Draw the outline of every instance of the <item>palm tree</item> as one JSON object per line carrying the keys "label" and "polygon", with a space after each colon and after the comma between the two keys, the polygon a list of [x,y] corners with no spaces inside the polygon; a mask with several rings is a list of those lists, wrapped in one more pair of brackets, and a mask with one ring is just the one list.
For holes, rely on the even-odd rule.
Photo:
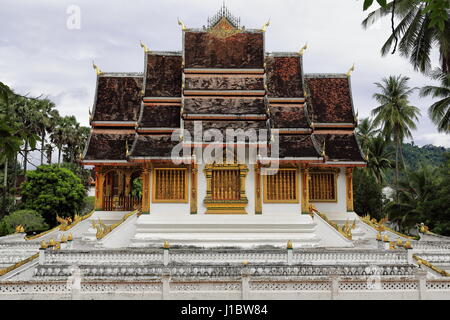
{"label": "palm tree", "polygon": [[389,140],[393,140],[396,152],[395,161],[395,169],[396,175],[395,183],[398,187],[399,173],[399,155],[402,159],[403,165],[405,165],[402,150],[403,139],[412,137],[411,130],[416,129],[416,122],[421,111],[416,107],[410,105],[408,99],[409,95],[418,88],[409,88],[408,84],[409,78],[400,76],[390,76],[387,78],[383,78],[381,83],[374,83],[382,91],[373,95],[375,99],[380,105],[371,111],[374,118],[374,125],[377,126],[381,125],[381,132],[384,137]]}
{"label": "palm tree", "polygon": [[371,140],[379,131],[379,130],[374,127],[372,119],[368,117],[359,121],[356,131],[356,135],[363,151],[366,155],[368,152],[368,147]]}
{"label": "palm tree", "polygon": [[402,56],[408,57],[415,70],[419,70],[425,73],[431,69],[431,63],[430,54],[433,47],[437,46],[440,54],[440,61],[442,70],[446,72],[450,72],[450,23],[448,17],[442,30],[438,25],[432,23],[432,12],[423,9],[427,6],[427,2],[420,0],[398,0],[389,2],[386,6],[372,12],[368,16],[362,23],[364,28],[386,16],[391,15],[394,7],[394,15],[399,21],[393,33],[386,41],[381,50],[382,55],[388,54],[396,43],[396,39],[400,39],[399,46],[399,50]]}
{"label": "palm tree", "polygon": [[429,200],[435,191],[436,185],[436,169],[423,165],[422,164],[418,170],[407,170],[404,178],[400,180],[399,184],[397,188],[397,193],[399,197],[399,201],[395,202],[391,202],[387,205],[386,210],[390,217],[391,221],[395,222],[404,230],[412,227],[429,215],[429,209],[425,203]]}
{"label": "palm tree", "polygon": [[379,185],[383,185],[385,178],[385,171],[390,168],[392,168],[392,152],[388,151],[389,142],[383,136],[377,136],[368,141],[368,159],[367,168],[369,172],[375,179]]}
{"label": "palm tree", "polygon": [[39,101],[39,109],[40,113],[37,121],[39,124],[39,131],[41,142],[41,160],[40,158],[41,165],[43,164],[44,152],[45,152],[44,147],[46,141],[46,137],[47,133],[51,133],[55,125],[57,118],[59,118],[59,112],[55,109],[55,104],[48,99],[44,99]]}
{"label": "palm tree", "polygon": [[443,98],[431,105],[428,111],[430,117],[434,123],[438,126],[438,130],[441,132],[450,133],[450,73],[446,73],[439,69],[434,70],[430,75],[433,79],[440,82],[440,86],[426,86],[422,88],[420,94],[422,97],[427,96],[431,96],[434,98]]}

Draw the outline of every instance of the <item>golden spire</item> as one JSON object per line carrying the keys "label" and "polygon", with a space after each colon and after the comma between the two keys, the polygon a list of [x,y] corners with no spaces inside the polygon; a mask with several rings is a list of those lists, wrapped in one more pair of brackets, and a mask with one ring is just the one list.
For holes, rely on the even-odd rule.
{"label": "golden spire", "polygon": [[298,53],[300,56],[304,56],[303,55],[308,47],[308,46],[307,42],[301,49]]}
{"label": "golden spire", "polygon": [[178,23],[178,25],[180,25],[182,29],[182,31],[187,30],[187,29],[183,22],[178,18],[177,17]]}
{"label": "golden spire", "polygon": [[270,24],[270,17],[269,20],[265,23],[261,29],[262,32],[265,32],[267,28]]}
{"label": "golden spire", "polygon": [[287,243],[287,249],[293,249],[293,245],[291,240],[290,239]]}
{"label": "golden spire", "polygon": [[92,64],[94,69],[95,70],[97,75],[99,75],[103,73],[99,67],[94,63],[94,60]]}
{"label": "golden spire", "polygon": [[352,67],[351,67],[347,73],[346,72],[347,77],[350,77],[352,73],[355,69],[355,63],[353,63]]}
{"label": "golden spire", "polygon": [[144,49],[144,53],[146,53],[150,52],[150,50],[141,40],[140,42],[140,46]]}
{"label": "golden spire", "polygon": [[324,140],[322,153],[321,156],[324,157],[326,156],[325,147],[326,149],[326,140]]}

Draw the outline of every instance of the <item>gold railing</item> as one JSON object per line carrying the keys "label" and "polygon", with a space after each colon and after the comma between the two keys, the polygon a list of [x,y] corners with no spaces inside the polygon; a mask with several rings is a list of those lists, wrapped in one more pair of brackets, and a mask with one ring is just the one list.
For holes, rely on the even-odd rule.
{"label": "gold railing", "polygon": [[371,217],[367,214],[366,216],[361,217],[361,221],[362,221],[373,228],[379,232],[388,231],[402,237],[413,240],[418,240],[421,238],[418,236],[409,236],[396,231],[388,227],[383,224],[383,219],[381,219],[378,223],[375,218],[369,218]]}
{"label": "gold railing", "polygon": [[39,255],[39,253],[37,253],[33,255],[12,265],[3,269],[0,269],[0,276],[3,276],[8,273],[24,265],[25,264],[30,262],[37,258]]}
{"label": "gold railing", "polygon": [[100,219],[97,221],[92,221],[92,227],[96,229],[97,230],[96,234],[96,238],[99,240],[102,239],[124,222],[130,217],[136,214],[138,214],[139,216],[140,210],[136,210],[131,212],[124,215],[120,221],[116,223],[109,226],[105,225]]}
{"label": "gold railing", "polygon": [[413,257],[419,264],[423,264],[424,265],[443,276],[448,277],[450,276],[450,273],[446,271],[435,266],[429,262],[421,258],[414,254]]}
{"label": "gold railing", "polygon": [[332,221],[328,219],[326,215],[320,212],[315,208],[311,205],[310,210],[314,214],[316,214],[321,218],[327,223],[335,229],[343,236],[349,240],[352,240],[352,232],[351,230],[355,228],[355,225],[356,221],[354,221],[351,225],[347,220],[344,226],[340,226]]}

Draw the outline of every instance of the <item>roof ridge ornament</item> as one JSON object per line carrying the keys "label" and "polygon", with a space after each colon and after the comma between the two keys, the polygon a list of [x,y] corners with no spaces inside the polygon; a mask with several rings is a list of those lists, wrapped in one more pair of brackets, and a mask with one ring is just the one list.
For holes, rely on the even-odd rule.
{"label": "roof ridge ornament", "polygon": [[350,77],[353,72],[354,70],[355,72],[355,63],[353,63],[352,67],[351,67],[347,73],[346,72],[347,77]]}
{"label": "roof ridge ornament", "polygon": [[93,62],[95,61],[92,61],[92,65],[94,70],[95,70],[97,75],[101,75],[103,73],[101,69]]}
{"label": "roof ridge ornament", "polygon": [[305,44],[298,53],[300,56],[303,56],[305,52],[308,47],[308,43],[306,42]]}
{"label": "roof ridge ornament", "polygon": [[217,13],[213,16],[207,19],[207,29],[211,29],[217,25],[221,20],[225,18],[229,23],[230,25],[236,29],[240,29],[240,18],[238,17],[233,16],[227,7],[226,6],[224,1],[221,7]]}
{"label": "roof ridge ornament", "polygon": [[182,31],[188,30],[187,29],[187,28],[184,23],[179,19],[181,18],[177,18],[178,25],[180,25],[182,29]]}
{"label": "roof ridge ornament", "polygon": [[150,52],[150,50],[141,40],[140,42],[140,46],[144,49],[144,53],[146,53]]}
{"label": "roof ridge ornament", "polygon": [[262,32],[265,32],[268,26],[270,26],[270,17],[269,20],[265,23],[261,29]]}

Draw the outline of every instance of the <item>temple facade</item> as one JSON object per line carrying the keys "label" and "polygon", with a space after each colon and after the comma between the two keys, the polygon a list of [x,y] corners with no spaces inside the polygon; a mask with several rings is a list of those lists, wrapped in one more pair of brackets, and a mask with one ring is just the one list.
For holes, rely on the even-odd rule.
{"label": "temple facade", "polygon": [[144,44],[144,73],[117,73],[103,72],[97,68],[97,84],[94,104],[90,119],[92,131],[82,160],[83,164],[96,166],[96,211],[128,211],[140,208],[143,214],[139,217],[133,242],[137,245],[163,239],[182,244],[191,244],[193,232],[202,244],[285,243],[289,239],[310,246],[317,246],[323,240],[311,215],[314,210],[332,216],[335,221],[356,220],[353,210],[352,169],[366,165],[354,133],[357,123],[352,98],[350,74],[309,74],[304,72],[303,59],[304,49],[299,52],[265,52],[265,29],[247,29],[226,10],[222,10],[201,29],[186,28],[182,22],[182,50],[178,52],[151,51]]}

